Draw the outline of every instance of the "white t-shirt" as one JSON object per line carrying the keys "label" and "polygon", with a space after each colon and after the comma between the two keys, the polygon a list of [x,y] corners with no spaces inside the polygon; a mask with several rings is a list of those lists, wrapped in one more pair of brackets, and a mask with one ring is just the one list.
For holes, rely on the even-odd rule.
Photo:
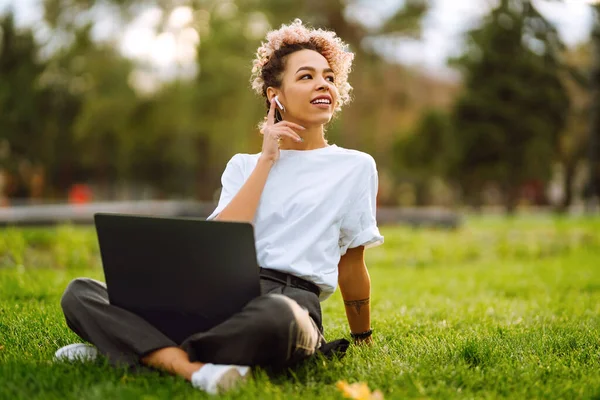
{"label": "white t-shirt", "polygon": [[[366,153],[332,145],[312,150],[280,150],[280,157],[271,168],[253,221],[258,265],[291,274],[315,283],[322,289],[321,300],[325,300],[336,290],[338,276],[338,262],[348,249],[363,245],[367,248],[382,244],[384,240],[378,229],[376,221],[376,199],[378,188],[378,178],[376,164],[372,156]],[[255,154],[236,154],[229,161],[222,176],[222,190],[218,206],[207,219],[212,220],[229,204],[255,168],[261,153]]]}

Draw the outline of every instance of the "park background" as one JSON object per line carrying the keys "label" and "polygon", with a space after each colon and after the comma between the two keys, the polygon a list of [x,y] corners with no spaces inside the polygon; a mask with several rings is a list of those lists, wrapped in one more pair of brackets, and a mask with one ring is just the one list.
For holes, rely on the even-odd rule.
{"label": "park background", "polygon": [[197,0],[1,0],[0,9],[0,203],[7,205],[92,201],[171,199],[216,200],[225,163],[237,152],[259,153],[262,141],[257,125],[265,115],[264,104],[250,89],[251,61],[266,32],[298,17],[311,26],[334,29],[356,55],[351,80],[354,101],[327,127],[328,142],[367,152],[377,160],[380,182],[378,204],[385,206],[489,207],[513,212],[518,206],[539,206],[562,210],[596,204],[600,188],[597,86],[600,18],[594,6],[583,1],[503,1],[389,0],[385,1]]}
{"label": "park background", "polygon": [[[345,381],[380,390],[386,398],[599,399],[600,391],[600,225],[598,215],[599,165],[600,6],[581,0],[382,0],[0,0],[0,391],[0,399],[151,399],[208,398],[180,378],[111,368],[102,358],[88,365],[53,362],[55,349],[81,340],[67,328],[59,303],[68,281],[83,276],[103,280],[98,243],[89,217],[94,210],[134,210],[157,214],[178,214],[165,205],[199,203],[206,205],[196,216],[206,216],[214,208],[224,167],[234,153],[259,153],[262,139],[256,127],[265,115],[264,104],[250,89],[251,60],[266,31],[299,17],[308,25],[335,30],[356,54],[351,80],[354,100],[327,128],[328,142],[372,154],[379,170],[378,221],[386,243],[365,252],[372,283],[373,347],[351,346],[344,360],[313,360],[285,376],[269,377],[258,368],[251,383],[226,397],[238,399],[343,399],[336,383]],[[350,338],[339,291],[323,304],[326,339]],[[413,210],[412,218],[394,218],[390,210]],[[438,210],[451,211],[451,223],[440,223]],[[87,226],[69,223],[84,210]]]}

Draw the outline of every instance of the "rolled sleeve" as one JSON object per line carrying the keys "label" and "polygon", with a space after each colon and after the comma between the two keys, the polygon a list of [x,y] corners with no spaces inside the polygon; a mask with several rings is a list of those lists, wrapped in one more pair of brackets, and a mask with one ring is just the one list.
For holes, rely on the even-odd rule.
{"label": "rolled sleeve", "polygon": [[384,237],[381,235],[377,226],[376,213],[376,201],[378,189],[378,178],[376,168],[371,174],[364,186],[362,191],[356,199],[349,204],[348,210],[342,221],[340,228],[340,237],[339,241],[340,255],[344,255],[348,249],[363,246],[367,248],[375,247],[384,243]]}

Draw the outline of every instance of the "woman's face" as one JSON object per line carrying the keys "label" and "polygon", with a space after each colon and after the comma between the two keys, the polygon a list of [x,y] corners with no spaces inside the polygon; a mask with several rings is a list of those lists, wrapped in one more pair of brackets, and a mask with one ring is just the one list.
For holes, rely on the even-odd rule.
{"label": "woman's face", "polygon": [[304,126],[323,125],[331,120],[337,102],[338,94],[335,84],[335,76],[325,57],[313,50],[304,49],[293,53],[287,56],[281,88],[275,92],[279,97],[280,102],[284,105],[285,111],[282,115],[284,120],[289,120],[297,122]]}

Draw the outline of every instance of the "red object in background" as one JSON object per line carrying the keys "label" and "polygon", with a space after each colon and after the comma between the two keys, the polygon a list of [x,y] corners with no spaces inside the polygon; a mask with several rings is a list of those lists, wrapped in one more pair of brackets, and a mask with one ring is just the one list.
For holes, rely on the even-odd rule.
{"label": "red object in background", "polygon": [[85,184],[75,184],[69,189],[68,200],[70,204],[84,204],[89,203],[92,199],[92,192],[90,188]]}
{"label": "red object in background", "polygon": [[522,198],[528,200],[529,204],[536,205],[542,205],[547,204],[547,201],[544,188],[544,182],[537,180],[530,180],[521,185],[520,190],[520,194]]}

